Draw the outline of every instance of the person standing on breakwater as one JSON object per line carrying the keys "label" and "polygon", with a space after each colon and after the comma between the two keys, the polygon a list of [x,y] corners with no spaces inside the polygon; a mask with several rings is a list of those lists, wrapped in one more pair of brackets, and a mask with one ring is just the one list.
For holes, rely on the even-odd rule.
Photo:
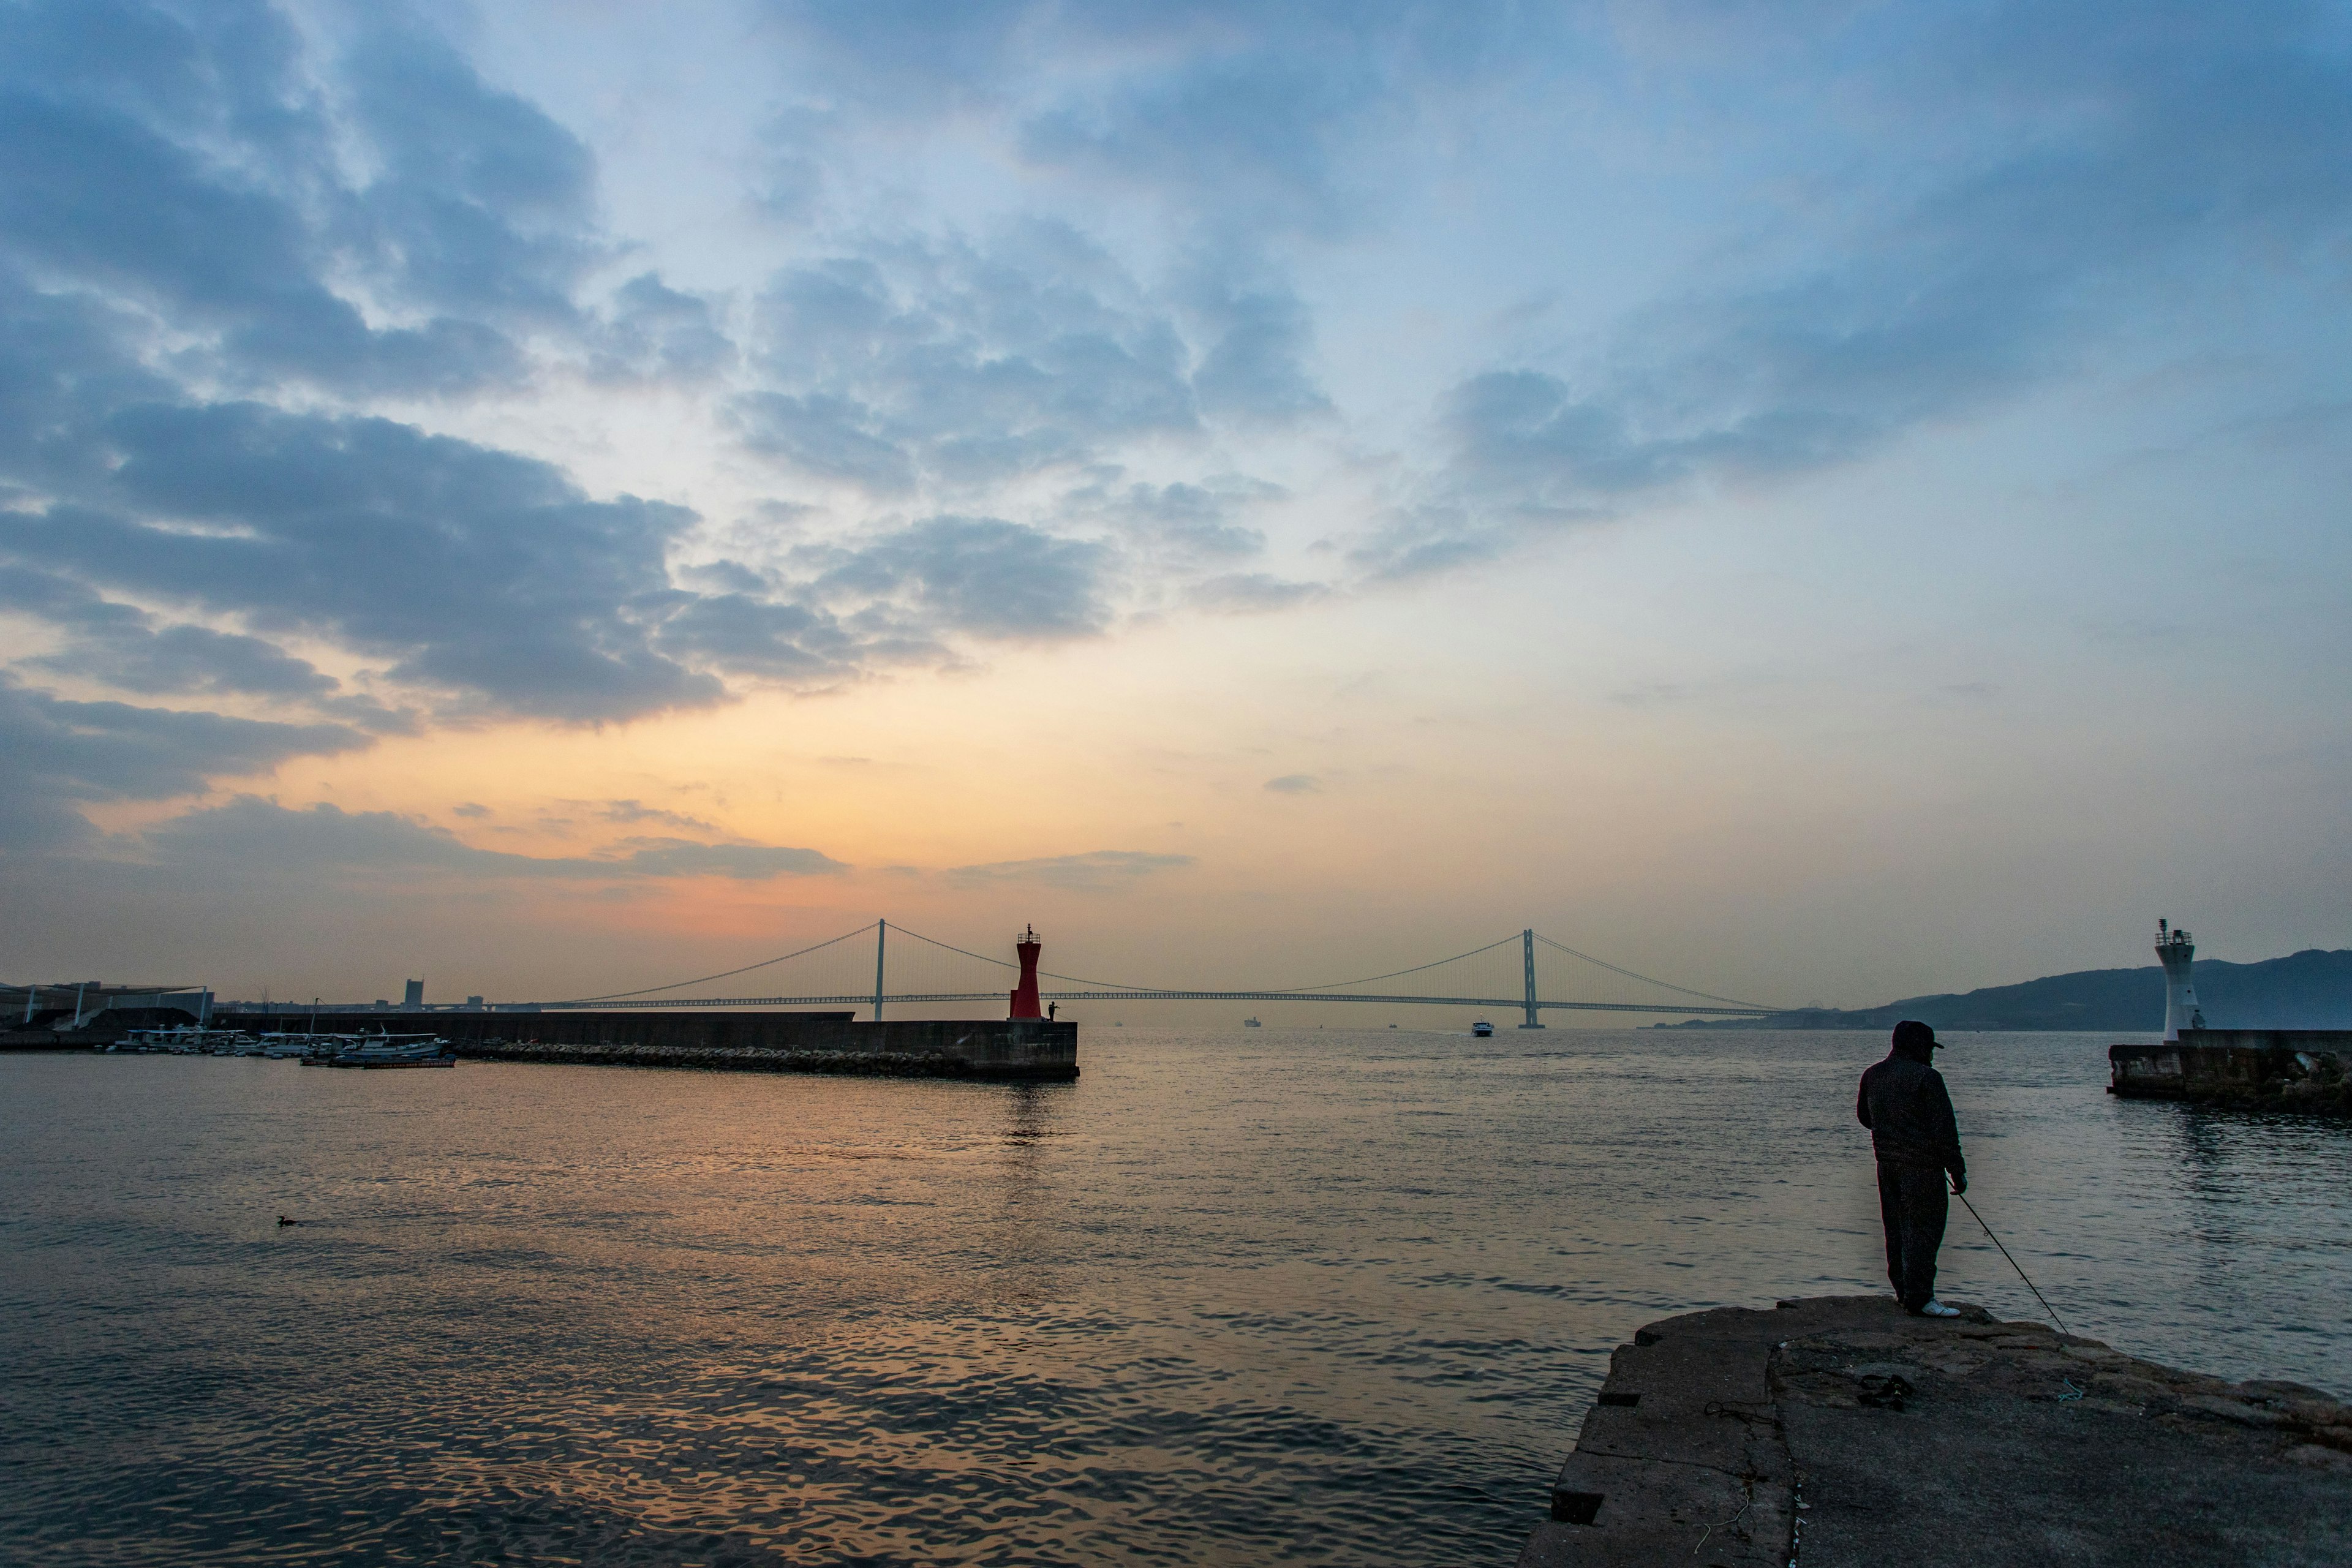
{"label": "person standing on breakwater", "polygon": [[1872,1132],[1890,1279],[1906,1309],[1916,1316],[1957,1317],[1958,1312],[1934,1298],[1936,1259],[1948,1219],[1947,1173],[1952,1193],[1966,1192],[1966,1173],[1951,1100],[1940,1074],[1931,1065],[1931,1052],[1939,1047],[1930,1026],[1907,1019],[1895,1026],[1890,1054],[1863,1074],[1857,1101],[1857,1119]]}

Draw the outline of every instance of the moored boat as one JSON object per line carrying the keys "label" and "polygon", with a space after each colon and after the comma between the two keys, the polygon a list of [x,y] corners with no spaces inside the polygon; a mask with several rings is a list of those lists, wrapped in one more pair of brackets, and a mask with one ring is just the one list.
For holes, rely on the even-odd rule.
{"label": "moored boat", "polygon": [[372,1036],[344,1037],[345,1045],[324,1058],[324,1065],[341,1068],[444,1068],[455,1066],[455,1054],[446,1039],[428,1034],[401,1035],[382,1034]]}

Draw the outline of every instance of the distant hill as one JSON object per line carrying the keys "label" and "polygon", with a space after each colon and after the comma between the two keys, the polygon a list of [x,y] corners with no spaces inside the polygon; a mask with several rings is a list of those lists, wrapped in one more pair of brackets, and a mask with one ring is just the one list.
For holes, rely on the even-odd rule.
{"label": "distant hill", "polygon": [[[2159,966],[2143,968],[2084,971],[1961,994],[1916,996],[1866,1009],[1803,1009],[1741,1022],[1743,1026],[1784,1029],[1889,1029],[1899,1020],[1914,1017],[1941,1030],[2093,1030],[2143,1034],[2163,1028],[2165,984]],[[2198,960],[2193,979],[2205,1018],[2214,1027],[2352,1028],[2352,950],[2312,950],[2249,964]]]}

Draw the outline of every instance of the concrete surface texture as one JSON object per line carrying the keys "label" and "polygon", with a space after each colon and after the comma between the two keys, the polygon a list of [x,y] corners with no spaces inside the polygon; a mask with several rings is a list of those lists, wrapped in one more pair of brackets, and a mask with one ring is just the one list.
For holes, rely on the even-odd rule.
{"label": "concrete surface texture", "polygon": [[856,1021],[852,1013],[681,1009],[659,1011],[573,1009],[537,1013],[341,1013],[311,1015],[215,1014],[215,1025],[250,1031],[432,1033],[448,1039],[461,1058],[751,1071],[842,1072],[902,1076],[945,1076],[1054,1081],[1077,1078],[1077,1024],[1066,1021],[992,1019]]}
{"label": "concrete surface texture", "polygon": [[1700,1568],[1845,1568],[2001,1564],[2234,1565],[2260,1568],[2352,1563],[2352,1409],[2318,1391],[2283,1383],[2233,1383],[2157,1365],[2038,1324],[1997,1322],[1977,1308],[1958,1321],[1910,1318],[1889,1298],[1826,1298],[1781,1303],[1774,1311],[1720,1309],[1652,1323],[1614,1352],[1610,1374],[1554,1487],[1550,1514],[1521,1552],[1519,1568],[1609,1568],[1673,1563]]}

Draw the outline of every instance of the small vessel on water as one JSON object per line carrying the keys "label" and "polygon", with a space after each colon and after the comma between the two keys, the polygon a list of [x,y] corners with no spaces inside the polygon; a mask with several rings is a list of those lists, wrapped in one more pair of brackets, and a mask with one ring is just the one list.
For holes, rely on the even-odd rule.
{"label": "small vessel on water", "polygon": [[446,1039],[431,1034],[394,1035],[381,1033],[374,1035],[332,1035],[315,1037],[310,1049],[301,1057],[302,1064],[342,1068],[454,1068],[455,1053]]}
{"label": "small vessel on water", "polygon": [[1495,1031],[1495,1026],[1489,1021],[1482,1018],[1475,1021],[1472,1026],[1472,1034],[1477,1037],[1491,1037]]}
{"label": "small vessel on water", "polygon": [[1248,1016],[1244,1019],[1244,1027],[1257,1028],[1263,1026],[1260,1020],[1255,1016]]}

